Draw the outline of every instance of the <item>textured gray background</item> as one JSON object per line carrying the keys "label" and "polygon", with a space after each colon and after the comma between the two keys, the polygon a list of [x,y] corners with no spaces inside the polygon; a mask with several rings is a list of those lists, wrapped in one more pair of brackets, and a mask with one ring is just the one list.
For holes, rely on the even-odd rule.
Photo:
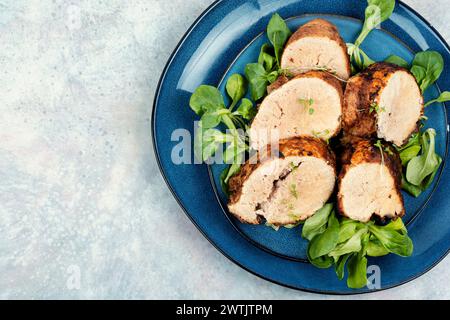
{"label": "textured gray background", "polygon": [[[186,218],[166,187],[156,166],[150,140],[150,117],[154,91],[165,62],[187,28],[213,0],[81,1],[32,1],[0,0],[0,298],[133,298],[290,299],[333,298],[294,291],[264,281],[239,268],[217,252]],[[427,274],[403,287],[361,297],[367,299],[394,298],[450,298],[450,257]],[[450,0],[406,0],[409,4],[431,21],[446,39],[450,41]],[[79,274],[79,289],[76,280]]]}

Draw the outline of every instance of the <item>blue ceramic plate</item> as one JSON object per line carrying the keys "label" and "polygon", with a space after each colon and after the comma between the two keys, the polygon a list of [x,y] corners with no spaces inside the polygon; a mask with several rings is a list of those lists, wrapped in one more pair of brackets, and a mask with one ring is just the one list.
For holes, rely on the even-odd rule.
{"label": "blue ceramic plate", "polygon": [[[179,143],[178,135],[184,131],[193,134],[194,121],[199,120],[189,107],[190,94],[201,84],[217,85],[224,93],[224,84],[228,76],[234,73],[242,73],[246,64],[257,60],[260,46],[267,41],[264,30],[272,14],[277,12],[286,20],[292,31],[311,19],[322,17],[335,24],[346,42],[353,42],[362,26],[366,1],[354,0],[319,0],[315,1],[287,0],[215,1],[200,17],[183,38],[165,68],[156,93],[152,121],[153,142],[161,171],[172,192],[188,216],[211,243],[227,257],[245,269],[263,278],[282,285],[306,291],[335,294],[349,294],[373,291],[366,288],[357,290],[347,288],[346,282],[337,280],[333,268],[325,270],[315,268],[306,261],[305,251],[307,243],[301,237],[301,228],[273,230],[263,226],[252,226],[239,223],[226,211],[226,197],[222,192],[218,181],[223,165],[174,164],[172,158],[173,148]],[[445,158],[441,170],[432,187],[416,199],[405,194],[406,215],[405,221],[415,246],[413,257],[402,258],[392,255],[370,260],[368,264],[375,264],[381,268],[381,289],[393,287],[412,280],[432,268],[448,253],[450,246],[450,199],[446,194],[450,184],[450,170],[446,164],[448,141],[448,120],[445,105],[434,105],[426,110],[427,125],[437,130],[437,152]],[[444,58],[446,67],[450,69],[450,49],[440,35],[418,14],[402,3],[398,3],[391,19],[382,24],[382,29],[373,31],[363,44],[363,48],[374,60],[383,60],[392,53],[411,61],[415,52],[430,49],[439,51]],[[450,73],[444,71],[437,85],[427,91],[426,100],[436,97],[442,88],[450,88]]]}

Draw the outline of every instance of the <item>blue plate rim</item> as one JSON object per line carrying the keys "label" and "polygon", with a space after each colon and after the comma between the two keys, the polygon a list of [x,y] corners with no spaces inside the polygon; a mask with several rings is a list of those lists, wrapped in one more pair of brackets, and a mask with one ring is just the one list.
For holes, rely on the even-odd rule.
{"label": "blue plate rim", "polygon": [[[189,213],[171,185],[163,169],[162,165],[155,133],[156,123],[156,108],[163,83],[166,77],[168,70],[172,63],[174,58],[186,39],[201,20],[213,9],[224,0],[215,0],[197,17],[178,42],[167,61],[159,78],[153,101],[151,116],[151,133],[153,150],[160,173],[168,188],[182,210],[197,229],[209,242],[212,246],[228,259],[232,262],[251,274],[274,284],[298,291],[316,294],[322,294],[336,296],[348,296],[368,294],[379,292],[398,287],[410,282],[418,278],[427,273],[435,267],[450,254],[450,246],[446,252],[427,268],[420,272],[398,283],[374,290],[368,291],[348,292],[332,290],[332,291],[296,287],[271,279],[248,268],[232,257],[216,245],[199,226]],[[450,51],[450,46],[436,28],[432,25],[420,14],[414,9],[401,0],[397,0],[398,4],[403,6],[409,10],[432,30],[446,48]],[[447,142],[445,156],[446,160],[449,150],[449,144],[450,136],[447,129]],[[435,186],[435,190],[442,175],[444,164],[441,168],[441,173]],[[416,214],[410,222],[412,222],[420,214]],[[209,171],[208,166],[206,166],[205,170]],[[447,125],[449,125],[447,117]]]}

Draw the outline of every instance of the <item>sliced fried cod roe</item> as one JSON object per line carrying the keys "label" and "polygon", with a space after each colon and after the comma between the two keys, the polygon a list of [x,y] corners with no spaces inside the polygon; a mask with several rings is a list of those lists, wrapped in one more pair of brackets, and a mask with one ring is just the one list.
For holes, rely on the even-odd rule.
{"label": "sliced fried cod roe", "polygon": [[377,137],[393,143],[398,146],[404,145],[412,134],[418,130],[418,124],[423,113],[423,98],[419,87],[414,77],[408,70],[389,63],[375,63],[359,74],[353,77],[349,81],[344,95],[343,126],[344,131],[349,134],[362,137]]}
{"label": "sliced fried cod roe", "polygon": [[336,179],[335,158],[325,143],[318,139],[309,137],[297,137],[280,141],[279,150],[276,156],[271,156],[270,150],[257,164],[250,161],[243,165],[239,173],[232,177],[229,182],[230,196],[228,207],[230,212],[243,222],[253,224],[258,224],[265,220],[269,223],[277,226],[292,224],[311,216],[326,203],[333,191]]}
{"label": "sliced fried cod roe", "polygon": [[276,88],[264,99],[253,121],[249,132],[252,149],[258,150],[281,139],[299,136],[311,136],[326,140],[336,135],[340,132],[343,98],[343,92],[339,81],[326,72],[314,71],[300,75]]}
{"label": "sliced fried cod roe", "polygon": [[351,74],[349,57],[347,54],[347,48],[345,43],[340,36],[337,28],[331,23],[322,19],[315,19],[300,27],[290,38],[285,48],[281,61],[281,68],[289,70],[292,73],[297,74],[311,70],[316,70],[319,68],[323,68],[334,74],[343,80],[347,80]]}
{"label": "sliced fried cod roe", "polygon": [[338,209],[341,214],[349,218],[363,222],[369,221],[373,215],[378,216],[383,219],[388,218],[394,218],[403,216],[405,212],[403,198],[400,191],[401,183],[401,164],[398,155],[393,147],[385,146],[381,146],[382,152],[368,140],[360,140],[346,150],[343,156],[343,166],[339,176],[338,187]]}

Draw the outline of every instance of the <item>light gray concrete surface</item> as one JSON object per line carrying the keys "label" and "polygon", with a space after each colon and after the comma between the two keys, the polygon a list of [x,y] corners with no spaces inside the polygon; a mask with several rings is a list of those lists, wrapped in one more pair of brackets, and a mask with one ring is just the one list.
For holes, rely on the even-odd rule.
{"label": "light gray concrete surface", "polygon": [[[150,119],[153,95],[164,64],[184,32],[212,0],[71,1],[67,0],[39,1],[0,0],[0,298],[129,298],[246,299],[329,299],[333,297],[308,294],[284,288],[262,280],[239,268],[217,252],[186,218],[163,182],[156,165],[150,141]],[[397,298],[450,298],[450,257],[427,274],[403,287],[360,297],[364,299]],[[405,1],[422,14],[450,41],[450,0],[409,0]]]}

